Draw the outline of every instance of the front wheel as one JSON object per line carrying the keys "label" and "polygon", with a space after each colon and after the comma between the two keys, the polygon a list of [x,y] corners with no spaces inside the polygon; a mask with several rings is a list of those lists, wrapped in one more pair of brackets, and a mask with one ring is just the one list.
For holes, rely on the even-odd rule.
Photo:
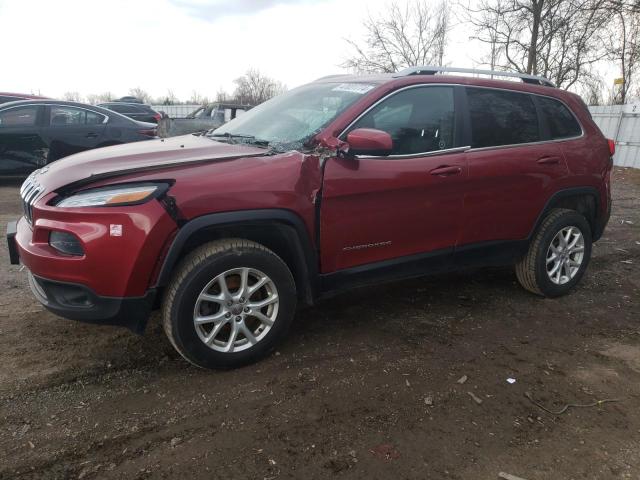
{"label": "front wheel", "polygon": [[516,276],[523,287],[531,292],[548,297],[556,297],[568,293],[580,280],[586,269],[590,259],[592,246],[591,231],[589,224],[583,215],[573,210],[563,209],[553,209],[544,220],[529,247],[528,253],[516,266]]}
{"label": "front wheel", "polygon": [[274,253],[262,245],[246,240],[232,239],[212,242],[204,245],[191,252],[179,265],[163,301],[162,313],[165,332],[175,348],[185,359],[198,366],[206,368],[231,368],[253,362],[267,355],[285,335],[294,316],[296,305],[296,290],[294,280],[286,264]]}

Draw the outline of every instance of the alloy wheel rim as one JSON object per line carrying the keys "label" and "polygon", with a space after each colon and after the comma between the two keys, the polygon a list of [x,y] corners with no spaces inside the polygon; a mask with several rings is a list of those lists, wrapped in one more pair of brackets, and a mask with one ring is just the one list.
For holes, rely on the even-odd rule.
{"label": "alloy wheel rim", "polygon": [[250,348],[266,337],[276,321],[279,307],[279,299],[277,289],[273,281],[265,274],[259,270],[247,267],[241,267],[225,271],[218,275],[203,288],[196,300],[193,316],[194,327],[199,337],[209,348],[222,353],[235,353]]}
{"label": "alloy wheel rim", "polygon": [[546,270],[549,278],[555,285],[562,285],[571,281],[579,271],[584,258],[584,238],[580,228],[573,226],[567,226],[562,229],[555,235],[548,248],[546,258]]}

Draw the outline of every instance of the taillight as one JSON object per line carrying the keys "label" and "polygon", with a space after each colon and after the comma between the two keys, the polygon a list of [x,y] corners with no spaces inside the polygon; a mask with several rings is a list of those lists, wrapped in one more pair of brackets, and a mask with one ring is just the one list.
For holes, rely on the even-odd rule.
{"label": "taillight", "polygon": [[614,156],[616,148],[615,145],[615,141],[611,139],[607,139],[610,153],[611,156]]}
{"label": "taillight", "polygon": [[139,130],[138,132],[139,134],[151,137],[156,137],[157,135],[157,130],[155,129],[145,129],[143,130]]}
{"label": "taillight", "polygon": [[155,113],[153,117],[158,123],[161,120],[162,116],[158,113],[157,113],[156,114]]}

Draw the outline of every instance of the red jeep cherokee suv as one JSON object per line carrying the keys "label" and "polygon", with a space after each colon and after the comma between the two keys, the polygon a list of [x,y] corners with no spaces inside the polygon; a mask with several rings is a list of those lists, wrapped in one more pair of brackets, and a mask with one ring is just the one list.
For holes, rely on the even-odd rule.
{"label": "red jeep cherokee suv", "polygon": [[[269,352],[284,336],[299,304],[307,305],[346,288],[469,266],[514,264],[518,280],[527,290],[550,298],[566,293],[580,280],[590,259],[592,243],[600,237],[609,218],[612,145],[601,134],[579,96],[557,89],[545,78],[505,73],[474,71],[475,77],[449,75],[462,69],[417,66],[395,74],[327,77],[284,93],[205,135],[193,135],[104,148],[70,156],[30,175],[21,188],[25,216],[7,228],[11,260],[26,265],[33,293],[46,308],[66,318],[127,326],[141,333],[153,308],[161,306],[163,324],[170,341],[187,360],[202,367],[231,367],[253,361]],[[483,73],[515,77],[516,82],[476,78]]]}

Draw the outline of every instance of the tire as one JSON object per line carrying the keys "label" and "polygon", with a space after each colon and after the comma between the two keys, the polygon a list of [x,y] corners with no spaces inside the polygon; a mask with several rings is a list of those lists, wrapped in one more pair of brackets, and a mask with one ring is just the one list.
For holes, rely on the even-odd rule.
{"label": "tire", "polygon": [[[544,219],[533,240],[525,257],[516,264],[516,275],[520,284],[527,290],[533,293],[547,297],[557,297],[568,293],[581,279],[589,263],[592,247],[592,239],[590,226],[585,217],[576,211],[567,209],[554,209]],[[559,236],[562,232],[563,238],[570,237],[569,243],[563,245]],[[578,242],[572,248],[568,249],[573,241]],[[578,232],[581,236],[581,240],[577,237]],[[552,241],[555,249],[551,249]],[[559,262],[560,266],[556,268]]]}
{"label": "tire", "polygon": [[[295,314],[297,299],[295,282],[286,264],[274,253],[258,243],[240,239],[225,239],[204,244],[190,253],[180,262],[171,280],[162,304],[162,316],[165,333],[175,348],[186,360],[201,368],[224,369],[232,368],[255,362],[270,353],[285,336]],[[225,284],[228,292],[222,289]]]}

